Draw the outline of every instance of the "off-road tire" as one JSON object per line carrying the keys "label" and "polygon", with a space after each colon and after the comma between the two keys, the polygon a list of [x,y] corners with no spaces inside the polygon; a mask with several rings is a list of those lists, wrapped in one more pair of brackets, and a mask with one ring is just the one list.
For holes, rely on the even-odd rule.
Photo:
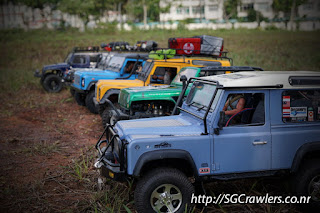
{"label": "off-road tire", "polygon": [[106,107],[101,115],[103,128],[105,128],[106,124],[110,122],[110,117],[112,116],[111,113],[112,113],[109,107]]}
{"label": "off-road tire", "polygon": [[[113,125],[120,119],[117,116],[116,112],[110,107],[106,107],[101,116],[102,120],[102,124],[105,129],[106,124],[108,123],[112,125]],[[111,118],[113,119],[111,123]]]}
{"label": "off-road tire", "polygon": [[85,94],[81,93],[75,91],[74,96],[75,99],[78,105],[83,106],[85,106]]}
{"label": "off-road tire", "polygon": [[[294,177],[293,181],[294,191],[297,196],[311,196],[310,203],[308,204],[299,204],[300,208],[301,207],[305,210],[307,210],[312,212],[317,209],[318,211],[320,208],[320,186],[319,188],[320,180],[320,159],[313,159],[305,162],[301,165],[299,170],[295,176]],[[314,183],[316,182],[318,186],[317,187],[318,189],[314,197],[312,196],[310,191],[309,186],[311,190],[314,189],[313,185],[310,183]]]}
{"label": "off-road tire", "polygon": [[[194,206],[190,204],[192,194],[195,192],[194,188],[192,184],[186,176],[185,174],[178,170],[173,168],[157,168],[149,172],[138,181],[135,191],[134,196],[136,210],[140,213],[144,213],[157,212],[152,208],[151,203],[151,197],[153,192],[159,187],[165,184],[168,185],[172,185],[179,189],[182,195],[182,201],[180,205],[176,206],[177,209],[173,212],[178,213],[185,212],[187,207],[187,213]],[[164,210],[168,207],[163,206],[160,210]],[[175,202],[173,199],[171,203]]]}
{"label": "off-road tire", "polygon": [[98,112],[99,112],[97,107],[95,105],[93,101],[93,99],[95,96],[94,90],[92,90],[86,95],[85,102],[86,106],[89,110],[91,113],[98,114]]}
{"label": "off-road tire", "polygon": [[42,83],[43,88],[48,92],[53,93],[57,93],[61,91],[63,87],[63,84],[61,80],[62,80],[58,75],[54,74],[48,74],[44,79]]}

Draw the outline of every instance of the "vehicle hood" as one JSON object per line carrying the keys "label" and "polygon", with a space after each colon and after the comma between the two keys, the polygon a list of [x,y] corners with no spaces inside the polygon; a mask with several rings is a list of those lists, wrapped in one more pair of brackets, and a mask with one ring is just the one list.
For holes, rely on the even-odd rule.
{"label": "vehicle hood", "polygon": [[165,137],[182,136],[195,135],[199,135],[204,132],[203,124],[202,120],[188,116],[183,116],[181,115],[152,118],[141,119],[129,120],[124,120],[117,122],[115,128],[121,138],[125,138],[129,141],[139,139]]}
{"label": "vehicle hood", "polygon": [[136,79],[132,80],[116,79],[114,80],[100,80],[97,85],[97,88],[101,89],[102,91],[106,91],[110,89],[121,89],[131,87],[144,86],[144,82],[140,80]]}
{"label": "vehicle hood", "polygon": [[[162,86],[149,86],[143,87],[127,88],[121,91],[120,97],[121,96],[128,97],[126,96],[130,95],[130,102],[134,101],[145,100],[163,100],[172,99],[172,96],[179,96],[182,90],[182,87],[177,86],[173,85],[164,85]],[[124,100],[128,100],[125,97]]]}
{"label": "vehicle hood", "polygon": [[78,75],[82,77],[82,78],[86,78],[90,77],[88,78],[99,77],[109,77],[114,78],[119,77],[119,73],[117,72],[110,71],[106,70],[94,69],[89,69],[91,70],[84,71],[80,70],[82,71],[76,71],[76,75]]}
{"label": "vehicle hood", "polygon": [[70,66],[69,64],[65,63],[56,63],[58,64],[54,64],[43,66],[43,70],[57,69],[62,68],[69,68]]}

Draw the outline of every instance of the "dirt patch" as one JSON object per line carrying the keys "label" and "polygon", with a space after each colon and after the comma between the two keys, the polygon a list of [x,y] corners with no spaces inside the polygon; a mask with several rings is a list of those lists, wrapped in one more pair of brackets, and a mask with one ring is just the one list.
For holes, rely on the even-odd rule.
{"label": "dirt patch", "polygon": [[[20,93],[14,94],[2,94],[0,100],[3,104],[1,105],[0,124],[0,183],[2,206],[3,210],[18,211],[22,210],[33,211],[50,211],[54,210],[59,211],[69,209],[71,210],[78,205],[71,205],[74,203],[79,203],[85,193],[77,192],[85,187],[77,181],[84,177],[77,177],[77,172],[73,168],[81,155],[89,150],[94,154],[93,148],[99,135],[102,131],[100,117],[92,114],[85,108],[77,105],[67,90],[63,90],[60,94],[49,94],[37,89],[28,92],[29,96],[26,96]],[[88,160],[87,170],[94,171]],[[91,162],[94,156],[88,156]]]}

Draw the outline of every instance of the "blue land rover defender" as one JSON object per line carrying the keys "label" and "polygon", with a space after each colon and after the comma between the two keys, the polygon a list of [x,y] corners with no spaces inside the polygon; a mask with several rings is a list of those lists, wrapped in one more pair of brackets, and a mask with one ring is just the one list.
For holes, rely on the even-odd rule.
{"label": "blue land rover defender", "polygon": [[75,98],[78,104],[85,106],[93,113],[97,114],[98,110],[93,101],[95,94],[95,85],[99,80],[116,79],[135,79],[138,67],[143,66],[144,62],[148,58],[148,54],[144,53],[140,53],[120,53],[114,54],[110,60],[106,69],[99,71],[76,71],[74,74],[74,81],[72,85],[71,83],[71,88],[75,90]]}
{"label": "blue land rover defender", "polygon": [[[320,72],[302,71],[270,71],[254,72],[243,72],[189,79],[188,84],[193,83],[188,95],[182,104],[183,97],[188,86],[185,86],[178,100],[172,116],[119,121],[113,126],[108,123],[103,134],[96,145],[99,155],[94,167],[101,169],[101,174],[106,177],[118,181],[132,179],[136,181],[136,185],[134,197],[136,210],[140,212],[184,212],[186,207],[190,205],[190,199],[195,190],[194,184],[205,181],[214,181],[253,177],[271,176],[277,174],[284,174],[293,178],[294,194],[299,195],[306,195],[311,196],[309,205],[315,209],[320,207]],[[230,116],[225,108],[238,96],[237,102],[243,102],[238,112]],[[234,104],[237,109],[239,104]],[[106,139],[102,140],[105,133]]]}
{"label": "blue land rover defender", "polygon": [[84,68],[95,67],[100,54],[98,45],[91,47],[74,47],[72,51],[68,54],[63,63],[48,65],[44,66],[41,71],[37,70],[35,71],[34,76],[40,78],[40,82],[44,89],[48,92],[55,93],[60,92],[63,87],[64,80],[63,79],[65,72],[73,68]]}

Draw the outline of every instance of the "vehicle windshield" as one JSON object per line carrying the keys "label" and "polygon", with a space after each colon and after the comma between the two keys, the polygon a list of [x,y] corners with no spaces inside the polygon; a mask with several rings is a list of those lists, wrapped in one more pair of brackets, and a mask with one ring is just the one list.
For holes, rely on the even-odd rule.
{"label": "vehicle windshield", "polygon": [[145,81],[149,74],[153,66],[153,62],[147,61],[144,65],[141,71],[139,72],[138,73],[138,79],[144,81]]}
{"label": "vehicle windshield", "polygon": [[185,75],[187,78],[188,79],[192,78],[190,77],[195,77],[196,73],[197,73],[197,69],[193,68],[183,68],[176,76],[172,82],[172,83],[176,83],[181,84],[182,82],[180,80],[181,76]]}
{"label": "vehicle windshield", "polygon": [[[198,111],[203,110],[207,110],[213,95],[215,94],[216,86],[216,85],[195,81],[192,86],[188,96],[187,95],[186,104],[189,106],[193,106],[198,108]],[[217,101],[214,101],[211,107],[210,111],[214,108]]]}
{"label": "vehicle windshield", "polygon": [[118,56],[114,56],[114,58],[113,56],[109,62],[107,69],[110,70],[117,72],[120,72],[120,70],[122,67],[125,60],[125,57]]}
{"label": "vehicle windshield", "polygon": [[64,62],[69,64],[69,62],[72,56],[72,53],[69,53],[65,59]]}
{"label": "vehicle windshield", "polygon": [[112,56],[108,54],[109,55],[103,55],[98,64],[97,63],[97,68],[100,69],[105,70],[107,68],[110,61],[112,57]]}

